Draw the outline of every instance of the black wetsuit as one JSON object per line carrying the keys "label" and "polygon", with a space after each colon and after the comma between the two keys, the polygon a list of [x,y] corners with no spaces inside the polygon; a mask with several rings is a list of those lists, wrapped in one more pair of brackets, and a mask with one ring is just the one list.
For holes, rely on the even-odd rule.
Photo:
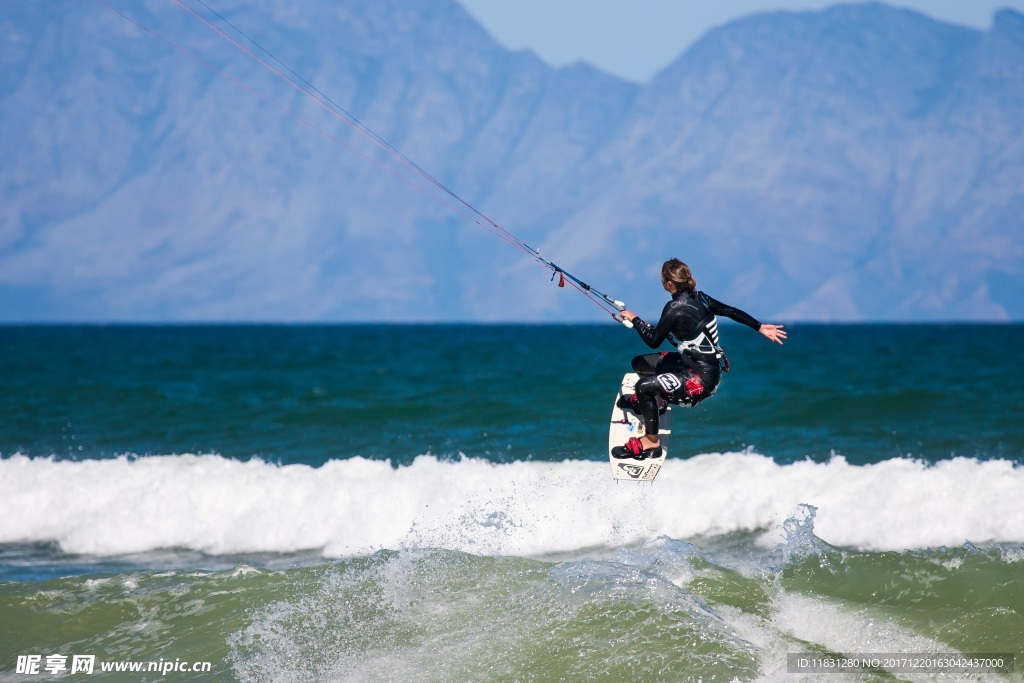
{"label": "black wetsuit", "polygon": [[674,404],[692,406],[709,397],[715,392],[721,379],[722,367],[722,352],[719,346],[716,315],[721,315],[758,330],[761,324],[746,312],[722,303],[699,291],[687,292],[676,292],[664,308],[660,320],[653,326],[638,317],[633,320],[634,328],[645,343],[655,350],[667,339],[680,346],[681,351],[639,355],[632,360],[632,368],[641,376],[635,387],[639,411],[644,421],[646,433],[656,435],[658,431],[658,396]]}

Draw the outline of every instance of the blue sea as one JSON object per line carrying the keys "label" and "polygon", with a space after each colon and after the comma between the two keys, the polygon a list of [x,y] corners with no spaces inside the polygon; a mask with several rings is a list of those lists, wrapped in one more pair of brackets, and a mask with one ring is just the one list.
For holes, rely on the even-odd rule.
{"label": "blue sea", "polygon": [[[1024,382],[1022,325],[793,325],[781,348],[740,325],[722,325],[722,339],[732,365],[715,397],[692,409],[675,408],[669,458],[655,483],[613,482],[605,448],[612,400],[632,356],[648,351],[633,332],[607,325],[0,326],[0,681],[815,681],[1024,680]],[[994,672],[916,668],[909,656],[1009,655],[1017,665]],[[800,653],[821,659],[877,655],[870,668],[840,675],[793,668]],[[161,671],[101,672],[100,666],[121,662],[159,663]],[[71,672],[73,657],[94,657],[94,673]]]}

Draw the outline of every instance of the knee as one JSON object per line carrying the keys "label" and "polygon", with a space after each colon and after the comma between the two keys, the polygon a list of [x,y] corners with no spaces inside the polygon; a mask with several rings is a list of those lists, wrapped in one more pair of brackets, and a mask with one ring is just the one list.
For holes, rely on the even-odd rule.
{"label": "knee", "polygon": [[643,354],[634,357],[631,362],[631,366],[634,372],[642,376],[649,375],[655,373],[659,362],[661,359],[661,354]]}
{"label": "knee", "polygon": [[655,375],[647,375],[641,377],[636,383],[634,388],[637,394],[641,396],[655,397],[663,391]]}

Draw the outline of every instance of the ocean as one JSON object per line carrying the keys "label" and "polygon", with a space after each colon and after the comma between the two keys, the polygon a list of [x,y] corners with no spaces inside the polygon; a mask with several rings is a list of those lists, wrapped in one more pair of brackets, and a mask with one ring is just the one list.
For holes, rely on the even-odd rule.
{"label": "ocean", "polygon": [[611,403],[632,356],[648,351],[635,334],[617,325],[53,325],[0,327],[0,681],[932,681],[1024,681],[1024,405],[1024,325],[792,325],[781,348],[740,325],[721,326],[732,368],[714,397],[692,409],[675,408],[669,458],[655,483],[613,482],[605,451]]}

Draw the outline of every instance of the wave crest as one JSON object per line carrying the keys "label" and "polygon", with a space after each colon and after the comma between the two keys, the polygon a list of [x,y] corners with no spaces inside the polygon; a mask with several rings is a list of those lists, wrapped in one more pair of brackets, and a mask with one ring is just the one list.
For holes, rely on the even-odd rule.
{"label": "wave crest", "polygon": [[540,556],[596,547],[617,547],[648,542],[663,535],[681,539],[749,531],[762,531],[765,545],[779,541],[783,523],[802,503],[817,508],[813,534],[830,544],[867,550],[896,550],[977,543],[1024,543],[1024,470],[1010,462],[957,458],[930,465],[908,458],[855,467],[838,455],[825,464],[808,461],[782,465],[753,452],[702,455],[684,460],[670,460],[654,485],[612,482],[606,463],[577,461],[494,464],[473,458],[451,463],[423,454],[405,468],[360,457],[331,461],[318,468],[229,459],[215,455],[146,456],[76,462],[16,455],[0,460],[0,543],[56,541],[64,552],[105,556],[142,552],[163,548],[186,548],[212,554],[318,550],[328,557],[360,556],[382,549],[442,547],[479,554]]}

